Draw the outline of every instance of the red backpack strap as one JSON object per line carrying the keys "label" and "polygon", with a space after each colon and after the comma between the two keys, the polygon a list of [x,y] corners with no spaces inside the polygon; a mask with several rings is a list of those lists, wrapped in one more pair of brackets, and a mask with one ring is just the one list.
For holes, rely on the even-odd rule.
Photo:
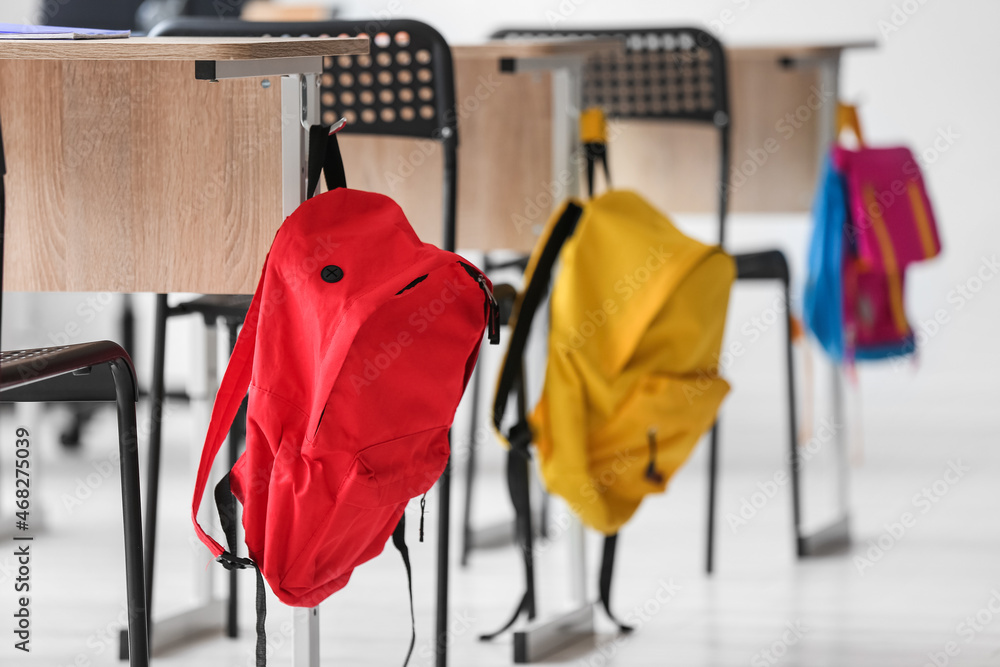
{"label": "red backpack strap", "polygon": [[199,465],[192,504],[192,521],[196,532],[201,540],[212,552],[216,558],[226,551],[220,544],[205,532],[198,522],[198,513],[214,460],[227,436],[236,414],[247,392],[251,379],[260,304],[267,264],[266,258],[261,277],[217,394]]}

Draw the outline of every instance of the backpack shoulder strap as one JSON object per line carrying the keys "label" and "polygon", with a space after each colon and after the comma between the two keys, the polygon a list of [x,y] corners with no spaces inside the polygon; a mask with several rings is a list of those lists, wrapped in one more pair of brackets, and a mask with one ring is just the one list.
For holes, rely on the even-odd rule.
{"label": "backpack shoulder strap", "polygon": [[619,630],[624,633],[631,633],[635,628],[625,624],[615,616],[610,607],[610,596],[618,534],[614,534],[605,536],[599,580],[599,592],[602,605],[609,619],[617,625]]}
{"label": "backpack shoulder strap", "polygon": [[517,297],[512,317],[513,325],[511,341],[502,366],[494,402],[493,423],[498,433],[510,394],[517,383],[523,364],[523,354],[535,313],[547,294],[552,271],[563,245],[573,233],[583,212],[582,206],[573,201],[568,201],[561,213],[550,222],[546,235],[540,243],[540,249],[533,254],[525,272],[526,287]]}
{"label": "backpack shoulder strap", "polygon": [[225,439],[249,387],[251,378],[262,291],[267,268],[267,259],[245,320],[216,397],[206,438],[199,464],[192,504],[192,520],[196,533],[217,559],[226,551],[220,544],[205,532],[198,522],[198,513],[213,463]]}
{"label": "backpack shoulder strap", "polygon": [[308,197],[314,196],[318,187],[321,174],[325,175],[325,179],[328,190],[347,187],[345,170],[336,133],[344,126],[340,124],[333,128],[321,125],[315,125],[310,128],[309,137],[307,184]]}
{"label": "backpack shoulder strap", "polygon": [[602,110],[598,107],[592,107],[583,111],[580,116],[580,140],[583,145],[586,159],[586,169],[588,196],[593,199],[595,190],[595,166],[598,162],[602,163],[605,179],[605,185],[608,190],[612,187],[609,166],[607,158],[607,138],[606,119]]}
{"label": "backpack shoulder strap", "polygon": [[[478,637],[483,641],[490,641],[510,628],[524,612],[531,621],[535,615],[534,574],[530,497],[528,448],[532,438],[528,424],[523,356],[534,315],[547,294],[552,271],[561,249],[575,230],[583,211],[579,204],[570,200],[564,207],[561,213],[552,219],[536,251],[532,255],[525,273],[526,287],[516,300],[512,317],[513,331],[510,344],[502,366],[494,404],[493,421],[494,428],[509,445],[507,468],[508,489],[516,515],[516,537],[522,553],[525,577],[525,591],[512,616],[501,629]],[[518,395],[517,421],[505,438],[499,430],[510,394],[516,391]]]}

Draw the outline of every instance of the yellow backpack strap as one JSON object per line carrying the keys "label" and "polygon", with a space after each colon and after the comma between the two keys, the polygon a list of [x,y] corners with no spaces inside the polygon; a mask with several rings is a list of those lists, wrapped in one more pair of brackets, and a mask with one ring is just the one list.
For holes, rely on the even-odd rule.
{"label": "yellow backpack strap", "polygon": [[837,111],[837,122],[836,131],[838,139],[844,130],[849,130],[856,136],[859,147],[865,147],[865,142],[858,115],[856,106],[839,101]]}
{"label": "yellow backpack strap", "polygon": [[[532,437],[527,418],[527,401],[524,386],[524,352],[534,315],[548,293],[551,274],[562,247],[575,230],[583,210],[577,202],[570,201],[551,219],[539,246],[532,255],[525,273],[526,286],[515,302],[511,323],[513,329],[509,346],[501,368],[493,409],[493,425],[495,430],[509,445],[507,468],[508,489],[516,515],[516,536],[524,559],[525,575],[525,592],[509,621],[497,631],[479,636],[481,641],[488,641],[507,631],[524,612],[533,621],[535,614],[535,596],[529,474],[529,447]],[[510,395],[514,392],[518,394],[517,421],[505,437],[500,428]]]}
{"label": "yellow backpack strap", "polygon": [[[552,271],[562,247],[575,230],[584,209],[577,203],[572,201],[565,203],[563,210],[551,222],[541,242],[541,249],[533,253],[525,273],[526,286],[515,302],[512,318],[513,333],[501,370],[494,402],[493,421],[494,427],[498,432],[510,395],[519,382],[525,346],[535,313],[547,294]],[[525,449],[530,441],[530,432],[527,442],[507,440],[513,449],[522,445]],[[512,429],[510,436],[519,435],[515,430],[523,423],[526,429],[526,415],[519,415],[519,425]]]}
{"label": "yellow backpack strap", "polygon": [[599,161],[602,163],[607,189],[611,187],[610,173],[607,158],[607,137],[606,118],[602,110],[597,107],[591,107],[582,112],[580,118],[580,138],[583,145],[587,161],[587,173],[588,195],[591,199],[594,195],[594,173],[595,163]]}
{"label": "yellow backpack strap", "polygon": [[609,619],[616,624],[622,633],[631,633],[635,628],[624,623],[615,616],[610,607],[611,587],[618,534],[605,536],[602,554],[602,559],[599,577],[599,589],[600,601]]}

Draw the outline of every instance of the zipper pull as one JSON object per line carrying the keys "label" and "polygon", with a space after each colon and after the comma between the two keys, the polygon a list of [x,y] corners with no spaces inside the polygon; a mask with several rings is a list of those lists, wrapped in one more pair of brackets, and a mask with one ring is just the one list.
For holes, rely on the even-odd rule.
{"label": "zipper pull", "polygon": [[500,311],[499,306],[491,290],[486,287],[484,278],[480,277],[480,283],[488,297],[488,337],[490,345],[498,345],[500,341]]}
{"label": "zipper pull", "polygon": [[664,482],[663,476],[656,469],[656,429],[651,427],[647,433],[649,448],[649,462],[645,474],[646,479],[651,482],[658,485]]}
{"label": "zipper pull", "polygon": [[499,306],[483,275],[474,267],[464,262],[459,262],[470,276],[475,279],[486,296],[486,300],[484,304],[484,314],[487,324],[489,345],[498,345],[500,337],[500,311]]}
{"label": "zipper pull", "polygon": [[426,495],[426,491],[422,496],[420,502],[420,511],[419,534],[419,541],[422,543],[424,540],[424,519],[425,511]]}

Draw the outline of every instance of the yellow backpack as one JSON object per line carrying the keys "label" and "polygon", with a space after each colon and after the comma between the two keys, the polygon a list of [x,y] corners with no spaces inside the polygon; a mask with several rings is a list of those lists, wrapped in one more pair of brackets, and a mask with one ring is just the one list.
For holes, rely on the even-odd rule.
{"label": "yellow backpack", "polygon": [[[508,483],[518,518],[518,540],[524,554],[528,589],[508,628],[523,610],[534,616],[534,591],[528,482],[528,445],[535,442],[546,489],[564,499],[584,524],[606,535],[600,586],[601,598],[610,617],[608,602],[616,536],[647,494],[663,492],[669,479],[687,459],[702,434],[711,427],[730,385],[718,375],[718,361],[735,264],[723,250],[686,237],[662,214],[633,192],[612,190],[583,204],[572,199],[555,212],[527,265],[524,289],[513,306],[511,342],[501,371],[494,407],[494,426],[499,431],[510,393],[519,393],[517,423],[502,438],[509,444]],[[523,394],[523,352],[533,317],[545,296],[556,259],[561,263],[551,294],[548,357],[542,396],[529,417]]]}

